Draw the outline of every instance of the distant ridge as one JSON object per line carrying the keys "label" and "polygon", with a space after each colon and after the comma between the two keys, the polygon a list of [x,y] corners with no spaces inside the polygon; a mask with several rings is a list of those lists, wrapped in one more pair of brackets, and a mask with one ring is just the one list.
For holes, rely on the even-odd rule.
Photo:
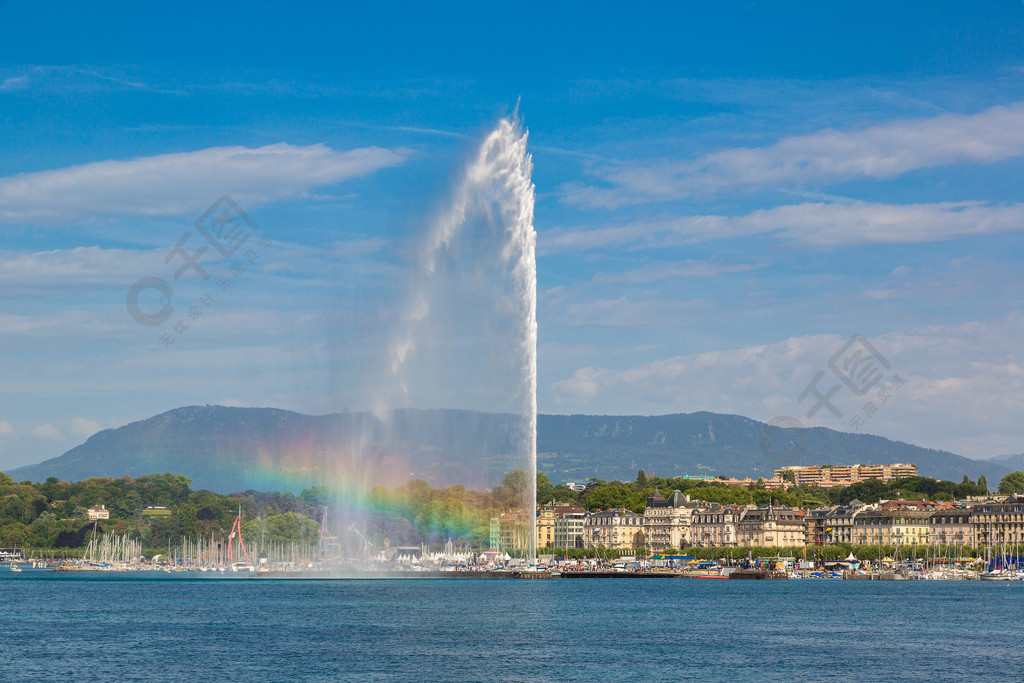
{"label": "distant ridge", "polygon": [[1014,471],[1024,471],[1024,454],[1010,454],[993,457],[989,461],[995,463]]}
{"label": "distant ridge", "polygon": [[[166,472],[185,474],[193,480],[193,487],[222,492],[275,489],[296,492],[315,483],[372,482],[394,487],[412,478],[423,478],[435,486],[457,484],[480,489],[499,483],[504,473],[522,465],[515,455],[520,423],[515,416],[460,410],[403,410],[390,412],[386,422],[368,412],[312,416],[279,409],[189,406],[98,433],[60,457],[9,471],[16,480],[42,481],[52,476],[65,480]],[[632,480],[640,469],[664,476],[696,475],[771,476],[772,470],[785,464],[917,463],[920,475],[953,480],[984,475],[992,486],[1011,469],[998,462],[972,460],[958,455],[864,434],[847,434],[824,428],[801,429],[769,429],[765,424],[742,416],[702,412],[657,416],[539,415],[538,420],[538,467],[556,483],[591,478]]]}
{"label": "distant ridge", "polygon": [[975,481],[982,474],[991,483],[996,483],[1009,471],[1003,464],[969,459],[949,452],[925,448],[873,435],[841,432],[825,428],[789,429],[775,428],[743,416],[705,412],[656,416],[540,416],[538,422],[538,467],[554,480],[563,479],[574,480],[594,476],[606,479],[633,479],[640,468],[662,476],[698,475],[771,476],[777,467],[795,464],[865,464],[898,462],[918,464],[919,475],[958,481],[966,475]]}

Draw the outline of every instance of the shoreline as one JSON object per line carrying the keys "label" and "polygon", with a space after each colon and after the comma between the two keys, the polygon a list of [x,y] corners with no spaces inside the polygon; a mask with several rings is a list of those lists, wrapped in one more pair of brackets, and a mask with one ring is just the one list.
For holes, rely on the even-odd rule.
{"label": "shoreline", "polygon": [[[322,569],[288,570],[252,572],[153,568],[77,568],[33,568],[20,572],[4,571],[0,575],[12,578],[38,578],[43,574],[94,578],[103,576],[125,578],[134,576],[141,579],[226,580],[258,579],[265,580],[414,580],[465,579],[488,580],[608,579],[757,580],[777,580],[824,581],[845,580],[878,581],[920,581],[925,580],[984,581],[995,578],[987,575],[902,573],[890,571],[827,573],[811,570],[789,572],[758,569],[736,569],[724,572],[595,570],[581,571],[464,570],[456,571],[432,570],[421,571],[352,569],[341,571]],[[1024,576],[1011,574],[997,580],[1003,582],[1024,583]]]}

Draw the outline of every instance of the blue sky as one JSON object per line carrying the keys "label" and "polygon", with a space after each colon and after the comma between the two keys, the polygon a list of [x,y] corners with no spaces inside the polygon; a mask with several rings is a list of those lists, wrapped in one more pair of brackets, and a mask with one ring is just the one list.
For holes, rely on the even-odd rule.
{"label": "blue sky", "polygon": [[[1022,260],[1024,253],[1024,3],[865,3],[823,8],[817,3],[666,4],[629,8],[608,4],[355,8],[328,5],[296,11],[253,2],[217,9],[189,3],[140,13],[130,5],[0,3],[0,468],[56,456],[94,432],[189,403],[273,406],[315,413],[368,407],[370,366],[415,246],[485,133],[518,106],[533,156],[538,240],[539,402],[543,413],[657,413],[709,410],[868,432],[978,457],[1024,451]],[[175,282],[175,299],[203,314],[166,349],[159,341],[169,325],[145,327],[127,315],[125,292],[141,277],[174,275],[165,257],[208,206],[230,194],[269,240],[226,290],[216,285],[233,261],[205,254],[212,282],[188,272]],[[822,391],[839,382],[827,363],[856,334],[891,366],[869,396],[840,385],[831,413],[798,398],[820,370]],[[464,385],[419,403],[493,409]]]}

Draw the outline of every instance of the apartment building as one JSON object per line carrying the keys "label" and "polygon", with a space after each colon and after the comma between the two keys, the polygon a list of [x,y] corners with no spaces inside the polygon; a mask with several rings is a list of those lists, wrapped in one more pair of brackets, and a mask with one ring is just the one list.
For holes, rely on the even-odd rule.
{"label": "apartment building", "polygon": [[620,508],[602,511],[590,514],[584,522],[584,541],[587,548],[628,549],[644,546],[643,518],[632,511]]}
{"label": "apartment building", "polygon": [[694,545],[703,546],[736,547],[738,543],[737,526],[742,513],[748,506],[724,505],[712,503],[695,511],[692,516],[691,537]]}
{"label": "apartment building", "polygon": [[975,540],[978,545],[1011,545],[1024,543],[1024,496],[1010,496],[1001,502],[988,501],[975,505],[972,509],[971,520]]}
{"label": "apartment building", "polygon": [[856,465],[834,465],[788,466],[775,470],[775,475],[784,478],[788,476],[793,477],[798,485],[816,485],[825,487],[843,485],[866,479],[879,479],[884,480],[917,476],[917,466],[912,464],[894,463],[892,464]]}
{"label": "apartment building", "polygon": [[785,507],[766,506],[743,510],[737,524],[737,541],[740,546],[782,547],[803,546],[807,537],[803,511]]}
{"label": "apartment building", "polygon": [[826,516],[824,534],[824,544],[828,545],[841,544],[854,544],[854,523],[857,516],[869,507],[867,505],[855,499],[848,504],[831,508]]}
{"label": "apartment building", "polygon": [[972,521],[972,509],[968,507],[942,508],[933,512],[931,516],[931,539],[933,543],[945,545],[975,546],[975,536]]}
{"label": "apartment building", "polygon": [[556,507],[556,516],[554,522],[554,548],[585,548],[585,522],[588,514],[583,508],[574,506]]}
{"label": "apartment building", "polygon": [[853,532],[854,543],[862,545],[925,545],[930,543],[931,517],[935,509],[922,509],[894,508],[890,509],[866,510],[854,519]]}
{"label": "apartment building", "polygon": [[556,515],[553,505],[545,505],[538,508],[536,523],[536,536],[537,534],[536,546],[538,549],[555,547],[555,525]]}
{"label": "apartment building", "polygon": [[681,548],[691,543],[691,533],[692,515],[699,505],[690,501],[688,497],[675,490],[667,500],[659,491],[655,490],[648,498],[642,521],[645,540],[647,549],[657,552],[670,548]]}

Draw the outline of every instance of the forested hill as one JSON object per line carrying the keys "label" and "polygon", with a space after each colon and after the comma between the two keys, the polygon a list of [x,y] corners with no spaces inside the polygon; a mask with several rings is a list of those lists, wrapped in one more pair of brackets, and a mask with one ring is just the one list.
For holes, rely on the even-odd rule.
{"label": "forested hill", "polygon": [[689,475],[769,476],[779,466],[795,464],[917,463],[921,476],[959,481],[966,475],[973,480],[982,475],[993,484],[1010,471],[1004,464],[973,460],[948,452],[925,448],[872,435],[839,432],[825,428],[793,429],[774,428],[744,416],[699,412],[658,416],[635,416],[541,415],[538,420],[538,468],[549,474],[552,480],[585,480],[588,476],[631,480],[640,469],[667,477]]}
{"label": "forested hill", "polygon": [[[411,478],[422,478],[436,487],[459,483],[476,490],[498,484],[505,472],[524,466],[515,454],[521,430],[515,416],[459,410],[396,410],[383,420],[367,412],[312,416],[277,409],[195,406],[181,408],[115,429],[102,431],[60,457],[9,472],[17,480],[42,481],[51,476],[73,482],[93,476],[136,476],[156,472],[182,472],[198,487],[221,492],[274,489],[296,491],[326,480],[376,481],[394,487]],[[635,416],[538,416],[538,467],[555,482],[597,479],[633,479],[640,468],[663,477],[690,475],[769,476],[774,468],[787,464],[916,463],[922,476],[960,481],[965,474],[973,480],[982,474],[993,484],[1011,470],[1004,466],[864,434],[848,434],[826,429],[773,429],[746,417],[702,412],[649,417]]]}

